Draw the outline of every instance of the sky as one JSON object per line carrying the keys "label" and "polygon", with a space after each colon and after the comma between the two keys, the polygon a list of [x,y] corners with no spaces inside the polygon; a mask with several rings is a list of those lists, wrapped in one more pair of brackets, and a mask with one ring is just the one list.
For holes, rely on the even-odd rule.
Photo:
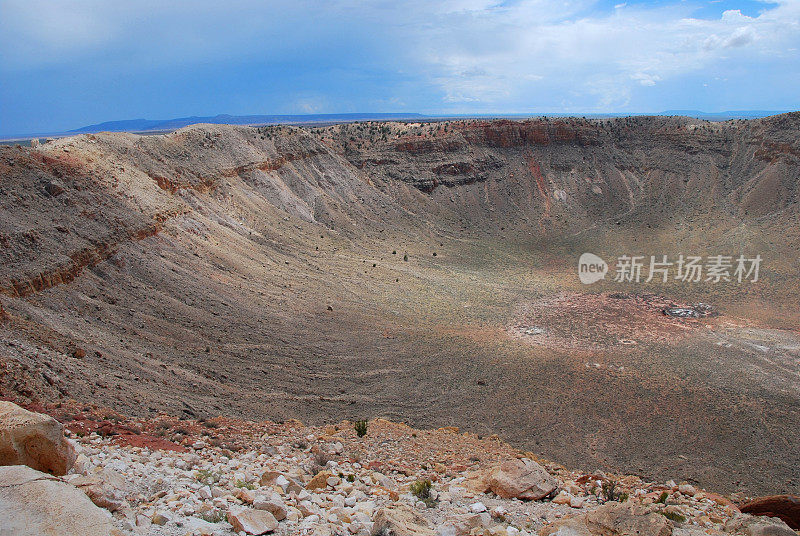
{"label": "sky", "polygon": [[166,119],[185,116],[373,112],[414,112],[426,114],[589,113],[634,113],[673,110],[800,110],[800,0],[753,1],[749,0],[557,0],[347,0],[283,1],[253,0],[137,0],[0,0],[0,135],[55,132],[111,120],[143,118]]}

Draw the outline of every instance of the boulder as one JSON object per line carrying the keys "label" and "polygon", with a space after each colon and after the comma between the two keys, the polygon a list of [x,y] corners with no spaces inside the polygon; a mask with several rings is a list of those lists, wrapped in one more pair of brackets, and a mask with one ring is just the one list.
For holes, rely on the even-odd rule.
{"label": "boulder", "polygon": [[244,509],[236,509],[228,512],[227,518],[229,523],[231,524],[236,532],[244,532],[250,535],[262,535],[273,531],[278,528],[278,522],[270,512],[262,510]]}
{"label": "boulder", "polygon": [[645,536],[672,536],[672,524],[666,517],[655,513],[648,513],[644,510],[633,505],[610,502],[584,514],[560,520],[546,526],[539,532],[539,536],[626,536],[630,535]]}
{"label": "boulder", "polygon": [[71,469],[76,459],[76,451],[72,442],[65,438],[63,426],[50,416],[26,410],[10,402],[0,401],[0,465],[26,465],[34,469],[56,475],[64,475]]}
{"label": "boulder", "polygon": [[725,525],[725,531],[731,533],[742,534],[746,536],[797,536],[795,532],[783,521],[776,517],[753,516],[748,514],[740,514],[729,520]]}
{"label": "boulder", "polygon": [[93,504],[84,493],[61,479],[22,465],[0,467],[0,506],[1,534],[12,536],[35,535],[60,536],[122,536],[113,526],[110,515]]}
{"label": "boulder", "polygon": [[382,508],[376,513],[371,534],[375,536],[435,536],[435,532],[430,526],[425,518],[405,504],[392,504]]}
{"label": "boulder", "polygon": [[253,508],[270,512],[278,521],[280,521],[286,518],[288,512],[286,506],[277,494],[270,498],[258,497],[253,503]]}
{"label": "boulder", "polygon": [[800,530],[800,496],[790,495],[775,495],[773,496],[760,497],[740,506],[741,512],[753,515],[761,516],[776,517],[781,519],[791,528],[795,530]]}
{"label": "boulder", "polygon": [[472,487],[486,487],[483,491],[490,490],[502,498],[516,498],[526,500],[539,500],[551,494],[558,486],[557,482],[540,464],[528,459],[512,459],[504,462],[490,471],[483,479],[473,480]]}

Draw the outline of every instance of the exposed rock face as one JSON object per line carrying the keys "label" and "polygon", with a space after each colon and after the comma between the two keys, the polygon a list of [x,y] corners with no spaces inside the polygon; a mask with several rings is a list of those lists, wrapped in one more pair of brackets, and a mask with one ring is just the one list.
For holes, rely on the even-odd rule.
{"label": "exposed rock face", "polygon": [[382,508],[376,513],[372,532],[372,536],[434,536],[435,532],[429,525],[425,518],[406,505],[397,504]]}
{"label": "exposed rock face", "polygon": [[112,512],[119,510],[125,505],[127,483],[118,473],[110,469],[105,469],[88,475],[78,475],[65,478],[70,484],[75,486],[82,490],[97,506],[104,508]]}
{"label": "exposed rock face", "polygon": [[789,527],[795,530],[800,530],[800,497],[793,495],[777,495],[773,496],[761,497],[738,507],[744,513],[761,516],[776,517],[782,519]]}
{"label": "exposed rock face", "polygon": [[57,478],[24,466],[0,467],[0,533],[11,536],[32,535],[63,536],[114,536],[119,534],[114,528],[109,516],[89,500],[83,492]]}
{"label": "exposed rock face", "polygon": [[613,502],[599,507],[587,513],[557,521],[545,527],[539,532],[540,536],[670,536],[672,532],[672,524],[664,516],[654,513],[648,513],[632,505],[621,504]]}
{"label": "exposed rock face", "polygon": [[0,401],[0,465],[26,465],[35,469],[57,475],[65,475],[76,461],[76,453],[74,445],[64,437],[63,426],[50,416],[28,411],[10,402]]}

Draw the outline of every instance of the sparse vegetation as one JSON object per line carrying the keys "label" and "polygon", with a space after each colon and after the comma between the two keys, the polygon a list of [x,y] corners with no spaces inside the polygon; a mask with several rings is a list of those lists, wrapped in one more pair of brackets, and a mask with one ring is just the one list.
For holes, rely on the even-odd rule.
{"label": "sparse vegetation", "polygon": [[669,495],[668,492],[664,491],[663,491],[660,495],[658,500],[656,501],[657,503],[666,504],[667,499]]}
{"label": "sparse vegetation", "polygon": [[364,437],[367,432],[368,422],[365,420],[359,420],[354,423],[354,428],[356,433],[358,437]]}
{"label": "sparse vegetation", "polygon": [[628,499],[628,494],[619,491],[617,481],[609,480],[602,483],[601,494],[604,502],[615,501],[623,502]]}
{"label": "sparse vegetation", "polygon": [[675,522],[679,523],[683,523],[687,520],[684,516],[676,512],[670,511],[662,511],[661,514],[668,519]]}
{"label": "sparse vegetation", "polygon": [[252,490],[256,489],[257,486],[253,483],[249,482],[246,482],[242,480],[236,480],[235,484],[235,487],[245,489]]}
{"label": "sparse vegetation", "polygon": [[429,507],[435,504],[436,502],[431,495],[432,487],[432,483],[428,478],[423,480],[418,480],[410,485],[410,489],[411,493],[423,502]]}
{"label": "sparse vegetation", "polygon": [[198,517],[203,520],[210,523],[220,523],[227,520],[227,514],[220,510],[212,510],[207,512],[201,513]]}
{"label": "sparse vegetation", "polygon": [[213,471],[209,469],[202,469],[197,471],[196,479],[200,482],[206,484],[215,484],[219,482],[221,478],[221,473]]}

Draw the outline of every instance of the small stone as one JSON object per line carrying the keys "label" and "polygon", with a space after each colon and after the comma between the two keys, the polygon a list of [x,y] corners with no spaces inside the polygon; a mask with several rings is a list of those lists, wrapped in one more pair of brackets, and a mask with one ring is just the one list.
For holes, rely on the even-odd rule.
{"label": "small stone", "polygon": [[321,471],[311,479],[305,486],[307,490],[324,489],[328,486],[328,479],[334,475],[328,471]]}
{"label": "small stone", "polygon": [[576,497],[572,496],[570,499],[569,503],[570,507],[575,508],[580,508],[584,505],[585,501],[585,499],[580,497]]}
{"label": "small stone", "polygon": [[255,499],[253,492],[247,489],[241,488],[236,494],[236,498],[247,504],[252,504]]}
{"label": "small stone", "polygon": [[508,511],[505,507],[501,506],[497,506],[491,510],[491,515],[493,518],[503,520],[508,513]]}
{"label": "small stone", "polygon": [[551,501],[555,504],[566,505],[570,504],[571,496],[563,490]]}
{"label": "small stone", "polygon": [[487,507],[481,502],[476,502],[470,506],[470,510],[474,513],[480,513],[485,512],[487,511]]}
{"label": "small stone", "polygon": [[167,524],[168,522],[172,520],[172,515],[167,512],[156,512],[151,518],[152,523],[156,525],[162,526]]}

